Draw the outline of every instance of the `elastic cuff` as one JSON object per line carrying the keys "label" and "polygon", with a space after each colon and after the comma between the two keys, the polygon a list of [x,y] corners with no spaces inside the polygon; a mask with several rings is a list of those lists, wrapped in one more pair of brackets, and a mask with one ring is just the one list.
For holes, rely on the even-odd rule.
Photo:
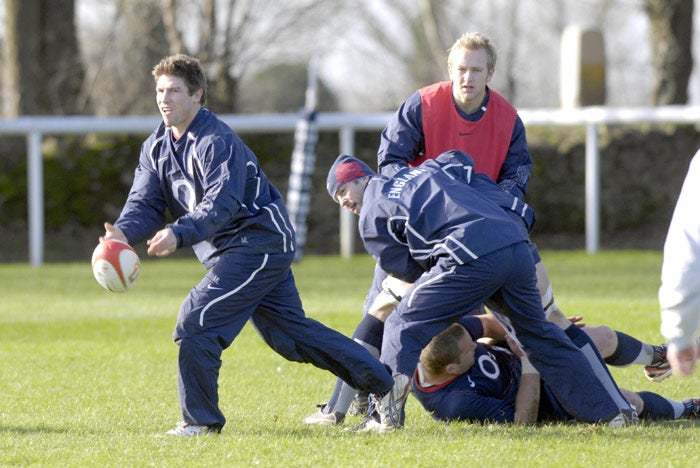
{"label": "elastic cuff", "polygon": [[172,224],[169,224],[164,227],[171,229],[176,239],[176,248],[179,249],[182,247],[182,239],[175,228],[174,228]]}

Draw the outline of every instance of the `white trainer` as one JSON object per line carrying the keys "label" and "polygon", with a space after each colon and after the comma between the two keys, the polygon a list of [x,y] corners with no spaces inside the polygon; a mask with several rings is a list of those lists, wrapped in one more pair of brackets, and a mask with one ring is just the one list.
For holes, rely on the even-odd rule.
{"label": "white trainer", "polygon": [[315,412],[306,417],[303,421],[304,424],[311,425],[339,425],[343,423],[345,415],[339,412],[324,413],[322,406]]}
{"label": "white trainer", "polygon": [[179,422],[176,427],[166,432],[166,435],[172,436],[183,437],[195,437],[205,435],[217,434],[220,433],[220,429],[211,428],[207,426],[194,425],[183,422]]}
{"label": "white trainer", "polygon": [[378,432],[380,433],[385,432],[383,426],[373,415],[369,415],[364,418],[362,422],[352,427],[346,429],[344,431],[361,433],[362,432]]}
{"label": "white trainer", "polygon": [[611,420],[606,424],[611,427],[620,427],[639,424],[638,412],[633,408],[623,410],[615,417]]}

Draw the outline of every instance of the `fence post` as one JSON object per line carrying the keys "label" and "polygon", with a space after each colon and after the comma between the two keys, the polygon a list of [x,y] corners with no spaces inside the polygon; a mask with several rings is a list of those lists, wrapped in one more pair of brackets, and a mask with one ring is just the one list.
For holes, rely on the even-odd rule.
{"label": "fence post", "polygon": [[586,193],[585,197],[586,229],[586,249],[589,254],[597,253],[599,249],[600,221],[600,159],[598,141],[598,131],[596,123],[590,122],[586,126],[585,169],[586,167],[585,186]]}
{"label": "fence post", "polygon": [[[342,258],[349,259],[354,253],[354,243],[357,221],[354,214],[349,211],[340,207],[340,253]],[[354,140],[355,132],[354,127],[346,126],[341,128],[339,135],[340,143],[340,152],[345,154],[354,155]]]}
{"label": "fence post", "polygon": [[41,149],[42,133],[34,131],[27,134],[28,162],[27,172],[28,174],[28,196],[29,202],[28,207],[29,229],[30,257],[30,261],[33,266],[39,266],[43,263],[44,247],[44,199],[43,176],[43,165]]}

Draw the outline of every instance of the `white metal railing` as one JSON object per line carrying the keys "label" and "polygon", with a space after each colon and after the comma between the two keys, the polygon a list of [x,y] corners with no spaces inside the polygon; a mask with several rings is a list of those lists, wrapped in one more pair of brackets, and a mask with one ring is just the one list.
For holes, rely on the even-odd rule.
{"label": "white metal railing", "polygon": [[[598,125],[605,124],[671,123],[700,124],[700,106],[667,106],[647,108],[623,108],[589,107],[577,109],[523,109],[518,112],[526,126],[557,126],[582,125],[586,127],[586,183],[585,187],[586,235],[586,249],[590,254],[599,250],[600,173],[599,168]],[[43,134],[128,133],[141,133],[148,134],[160,123],[160,116],[149,116],[102,117],[82,116],[37,116],[0,120],[0,134],[18,134],[26,136],[28,153],[28,189],[29,251],[30,263],[36,266],[43,264],[44,246],[44,211],[43,164],[41,150]],[[354,154],[355,131],[383,130],[392,113],[318,113],[317,120],[319,131],[338,131],[340,136],[340,152]],[[238,132],[249,133],[293,132],[300,115],[295,113],[285,114],[231,114],[218,116]],[[354,253],[353,243],[355,223],[351,213],[341,209],[340,221],[341,255],[347,257]]]}

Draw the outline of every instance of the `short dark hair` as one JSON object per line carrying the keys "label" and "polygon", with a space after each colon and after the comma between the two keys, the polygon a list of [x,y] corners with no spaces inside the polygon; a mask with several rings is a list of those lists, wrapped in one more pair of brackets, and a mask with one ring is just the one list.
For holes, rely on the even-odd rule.
{"label": "short dark hair", "polygon": [[203,69],[199,60],[184,54],[176,54],[162,59],[152,70],[152,75],[156,82],[161,75],[172,75],[183,79],[190,95],[199,90],[203,91],[200,100],[200,104],[204,105],[207,98],[207,81]]}
{"label": "short dark hair", "polygon": [[430,372],[439,374],[443,372],[448,364],[459,362],[460,355],[459,342],[467,332],[465,328],[458,323],[454,323],[433,338],[427,346],[421,351],[419,360],[422,367]]}

